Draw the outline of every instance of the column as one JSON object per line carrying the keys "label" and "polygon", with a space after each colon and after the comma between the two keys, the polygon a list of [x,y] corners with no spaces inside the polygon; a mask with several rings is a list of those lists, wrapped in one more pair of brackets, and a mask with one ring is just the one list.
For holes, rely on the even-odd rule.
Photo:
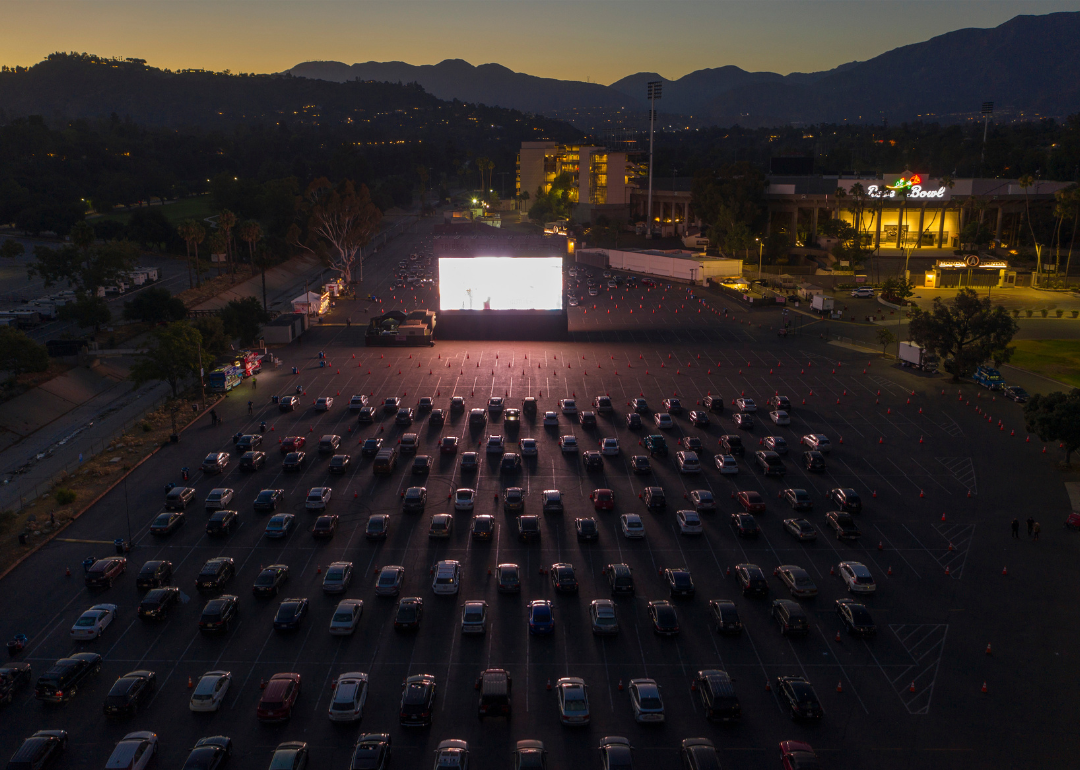
{"label": "column", "polygon": [[812,234],[815,241],[818,233],[818,216],[819,210],[816,202],[812,210],[812,221],[811,225],[812,229]]}
{"label": "column", "polygon": [[879,206],[876,217],[876,230],[874,244],[874,249],[879,249],[881,244],[881,231],[882,227],[881,222],[883,214],[883,207]]}
{"label": "column", "polygon": [[792,212],[792,218],[790,234],[790,244],[795,247],[797,240],[797,227],[799,207],[797,205]]}
{"label": "column", "polygon": [[1001,234],[1003,225],[1003,206],[999,206],[997,212],[995,238],[995,249],[999,247],[1000,245]]}
{"label": "column", "polygon": [[919,212],[919,222],[918,239],[916,244],[916,248],[921,249],[922,247],[922,237],[924,225],[924,217],[927,204],[923,203]]}
{"label": "column", "polygon": [[943,236],[945,220],[945,215],[948,207],[943,204],[940,213],[940,219],[938,228],[937,243],[937,248],[944,248],[943,241]]}
{"label": "column", "polygon": [[895,244],[896,248],[902,248],[904,219],[905,217],[905,208],[902,202],[898,214],[897,235]]}
{"label": "column", "polygon": [[685,201],[683,204],[683,228],[682,232],[684,236],[688,233],[689,223],[689,201]]}

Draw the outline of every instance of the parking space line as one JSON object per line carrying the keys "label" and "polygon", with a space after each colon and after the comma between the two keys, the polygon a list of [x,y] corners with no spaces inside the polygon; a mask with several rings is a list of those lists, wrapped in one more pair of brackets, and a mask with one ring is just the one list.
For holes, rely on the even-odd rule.
{"label": "parking space line", "polygon": [[[838,666],[845,680],[847,680],[850,691],[854,693],[865,713],[869,715],[870,713],[865,703],[859,694],[852,681],[844,665],[839,660],[835,653],[830,649],[830,654],[834,661],[836,661],[835,665]],[[822,637],[827,649],[829,645],[829,640],[819,624],[817,628]]]}

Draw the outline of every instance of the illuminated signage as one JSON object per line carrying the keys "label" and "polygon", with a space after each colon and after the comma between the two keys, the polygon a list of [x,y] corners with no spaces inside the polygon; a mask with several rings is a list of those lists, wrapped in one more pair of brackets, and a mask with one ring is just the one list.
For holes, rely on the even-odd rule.
{"label": "illuminated signage", "polygon": [[923,178],[918,174],[914,174],[909,178],[902,177],[892,184],[881,187],[877,185],[871,185],[867,187],[867,193],[870,197],[879,198],[895,198],[900,194],[909,199],[924,199],[945,198],[946,187],[942,186],[936,189],[923,189]]}
{"label": "illuminated signage", "polygon": [[936,264],[938,268],[972,268],[977,267],[987,269],[1008,269],[1008,263],[1003,261],[993,261],[987,262],[981,261],[977,255],[966,255],[963,260],[949,261],[940,261]]}

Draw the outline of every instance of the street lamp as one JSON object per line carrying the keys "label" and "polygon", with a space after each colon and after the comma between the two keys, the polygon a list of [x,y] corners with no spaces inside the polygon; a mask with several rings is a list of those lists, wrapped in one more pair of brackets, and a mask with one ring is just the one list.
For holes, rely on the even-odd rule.
{"label": "street lamp", "polygon": [[655,100],[660,99],[662,92],[662,81],[649,81],[647,85],[647,95],[650,105],[649,117],[650,123],[649,175],[648,186],[647,225],[646,238],[651,240],[653,223],[652,214],[653,151],[653,141],[655,114]]}
{"label": "street lamp", "polygon": [[761,281],[762,266],[763,243],[760,238],[755,238],[755,241],[759,243],[759,261],[758,280]]}

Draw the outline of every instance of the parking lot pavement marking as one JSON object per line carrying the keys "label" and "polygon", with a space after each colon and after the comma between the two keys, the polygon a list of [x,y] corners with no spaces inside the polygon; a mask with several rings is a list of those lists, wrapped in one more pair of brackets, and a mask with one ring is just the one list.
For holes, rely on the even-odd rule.
{"label": "parking lot pavement marking", "polygon": [[[909,561],[904,557],[902,549],[894,545],[892,541],[876,523],[872,525],[879,533],[879,538],[881,542],[885,543],[890,552],[896,553],[899,557],[915,575],[918,579],[922,577]],[[865,553],[873,559],[871,550],[867,548]],[[920,542],[919,547],[926,550]],[[904,529],[911,534],[905,525]],[[930,554],[928,549],[926,553]],[[914,535],[911,536],[914,540]]]}
{"label": "parking lot pavement marking", "polygon": [[[934,687],[947,636],[949,624],[890,624],[889,628],[907,653],[911,663],[888,666],[894,673],[888,673],[875,654],[871,646],[863,640],[866,647],[910,714],[915,715],[927,715],[929,711]],[[910,691],[913,684],[916,692]]]}
{"label": "parking lot pavement marking", "polygon": [[892,395],[906,395],[910,393],[910,389],[907,388],[891,379],[880,375],[870,374],[868,376],[871,381],[881,389]]}
{"label": "parking lot pavement marking", "polygon": [[858,430],[852,422],[845,416],[843,412],[838,411],[836,414],[836,418],[842,421],[847,424],[850,429],[860,437],[865,437],[865,434]]}
{"label": "parking lot pavement marking", "polygon": [[[271,628],[270,632],[266,637],[263,644],[255,658],[250,663],[250,667],[248,673],[240,687],[236,690],[236,695],[245,688],[259,661],[269,641],[276,632]],[[233,710],[238,705],[240,701],[239,697],[235,697],[234,701],[229,710]]]}
{"label": "parking lot pavement marking", "polygon": [[[881,474],[872,466],[870,466],[870,473],[876,475],[890,487],[899,495],[901,494],[900,490],[888,480],[888,478]],[[861,480],[862,476],[848,465],[842,458],[838,457],[836,459],[846,468],[852,476]]]}
{"label": "parking lot pavement marking", "polygon": [[977,487],[975,467],[972,459],[969,455],[968,457],[935,457],[935,460],[946,468],[953,477],[958,482],[973,494],[977,494]]}
{"label": "parking lot pavement marking", "polygon": [[839,668],[844,678],[848,683],[848,690],[855,695],[864,711],[868,716],[870,713],[865,703],[859,694],[845,667],[840,661],[837,655],[832,652],[829,639],[822,628],[819,623],[817,628],[829,652],[829,656],[835,661],[835,665]]}
{"label": "parking lot pavement marking", "polygon": [[102,655],[103,659],[108,659],[109,654],[113,651],[127,633],[139,620],[138,616],[136,616],[129,625],[124,630],[109,648],[107,652]]}
{"label": "parking lot pavement marking", "polygon": [[172,661],[173,664],[165,678],[161,681],[151,699],[147,704],[146,708],[149,709],[160,693],[164,691],[165,685],[172,675],[200,633],[197,630],[179,657]]}
{"label": "parking lot pavement marking", "polygon": [[150,651],[162,637],[172,621],[169,618],[163,626],[150,644],[146,648],[146,649],[136,665],[136,669],[138,669],[149,654]]}
{"label": "parking lot pavement marking", "polygon": [[218,669],[220,662],[230,642],[239,635],[239,631],[244,622],[242,618],[226,639],[213,663],[212,670]]}
{"label": "parking lot pavement marking", "polygon": [[935,557],[942,569],[948,569],[950,577],[957,580],[961,579],[974,533],[976,524],[936,524],[934,528],[947,543],[947,548]]}
{"label": "parking lot pavement marking", "polygon": [[[43,628],[52,628],[48,632],[43,634],[38,642],[26,653],[25,657],[30,658],[48,639],[55,631],[63,625],[64,621],[62,616],[74,602],[88,592],[84,587],[80,587],[75,594],[47,623],[43,625]],[[31,640],[36,637],[30,636]]]}

